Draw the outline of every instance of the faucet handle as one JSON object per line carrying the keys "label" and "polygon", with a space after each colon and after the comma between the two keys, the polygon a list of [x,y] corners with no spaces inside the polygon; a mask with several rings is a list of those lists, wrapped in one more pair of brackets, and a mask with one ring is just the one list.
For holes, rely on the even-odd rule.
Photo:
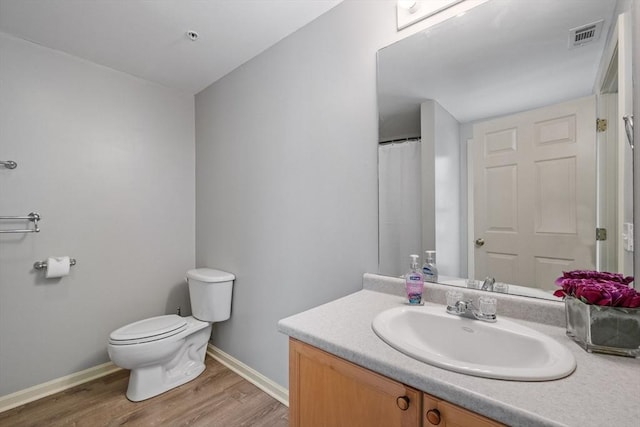
{"label": "faucet handle", "polygon": [[482,315],[491,316],[495,316],[497,311],[497,301],[495,297],[485,296],[481,296],[479,299],[479,310]]}
{"label": "faucet handle", "polygon": [[452,307],[456,307],[457,303],[462,301],[464,300],[464,296],[462,292],[457,290],[448,290],[446,293],[446,300],[447,306]]}

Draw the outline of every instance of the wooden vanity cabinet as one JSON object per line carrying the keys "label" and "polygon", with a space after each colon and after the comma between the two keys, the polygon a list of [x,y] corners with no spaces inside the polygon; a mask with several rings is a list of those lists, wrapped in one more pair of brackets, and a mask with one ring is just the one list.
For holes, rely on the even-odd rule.
{"label": "wooden vanity cabinet", "polygon": [[422,392],[375,373],[294,339],[290,339],[290,368],[289,421],[291,427],[416,427],[421,426],[422,406]]}
{"label": "wooden vanity cabinet", "polygon": [[291,338],[289,344],[289,389],[289,417],[290,427],[427,427],[436,425],[440,427],[495,427],[504,425],[380,375],[309,345]]}
{"label": "wooden vanity cabinet", "polygon": [[423,397],[423,427],[435,426],[442,427],[506,427],[505,425],[450,403],[434,397],[424,392]]}

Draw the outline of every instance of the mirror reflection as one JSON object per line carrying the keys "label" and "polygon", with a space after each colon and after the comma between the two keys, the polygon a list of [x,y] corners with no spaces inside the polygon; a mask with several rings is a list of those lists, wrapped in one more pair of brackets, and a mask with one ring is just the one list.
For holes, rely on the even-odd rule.
{"label": "mirror reflection", "polygon": [[522,295],[553,299],[554,281],[565,271],[583,269],[619,272],[633,276],[632,225],[633,221],[632,152],[626,139],[623,116],[632,114],[632,100],[629,1],[619,0],[489,0],[464,14],[456,16],[378,51],[380,273],[399,277],[409,269],[409,254],[418,253],[423,261],[427,250],[435,250],[440,282],[472,287],[484,285],[486,277],[494,279],[500,290]]}

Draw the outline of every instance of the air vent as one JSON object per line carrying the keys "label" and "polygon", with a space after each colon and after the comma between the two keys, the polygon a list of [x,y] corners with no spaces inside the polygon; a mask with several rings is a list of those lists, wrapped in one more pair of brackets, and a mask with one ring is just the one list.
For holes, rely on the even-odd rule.
{"label": "air vent", "polygon": [[573,48],[581,46],[595,41],[599,39],[602,27],[604,20],[599,21],[572,29],[569,32],[569,48]]}

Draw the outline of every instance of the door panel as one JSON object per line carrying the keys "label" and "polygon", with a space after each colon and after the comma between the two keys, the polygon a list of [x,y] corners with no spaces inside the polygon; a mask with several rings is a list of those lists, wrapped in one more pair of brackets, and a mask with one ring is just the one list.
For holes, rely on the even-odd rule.
{"label": "door panel", "polygon": [[535,265],[534,270],[535,278],[535,282],[542,284],[544,290],[554,290],[558,288],[554,284],[556,278],[562,276],[562,271],[567,271],[571,269],[571,264],[575,261],[572,259],[550,258],[546,257],[535,257]]}
{"label": "door panel", "polygon": [[535,215],[535,233],[577,234],[576,211],[576,157],[540,161],[535,163],[535,195],[536,199],[534,203]]}
{"label": "door panel", "polygon": [[517,203],[518,199],[517,188],[517,165],[506,165],[504,166],[487,168],[485,171],[485,177],[487,200],[486,211],[487,225],[487,229],[494,232],[517,232],[518,224],[517,225],[518,217]]}
{"label": "door panel", "polygon": [[487,269],[496,275],[492,277],[499,277],[501,282],[510,283],[516,283],[518,277],[519,265],[519,258],[517,254],[511,254],[491,252],[487,252]]}

